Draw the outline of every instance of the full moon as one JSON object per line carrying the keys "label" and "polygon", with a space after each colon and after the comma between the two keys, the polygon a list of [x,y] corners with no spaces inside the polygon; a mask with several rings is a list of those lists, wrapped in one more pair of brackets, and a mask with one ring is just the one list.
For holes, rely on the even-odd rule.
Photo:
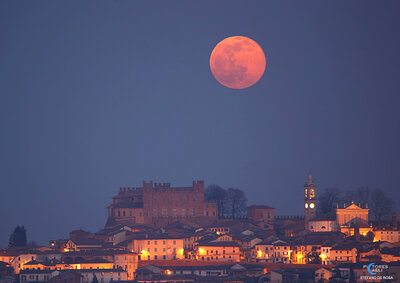
{"label": "full moon", "polygon": [[210,68],[213,75],[218,82],[227,87],[234,89],[243,89],[254,85],[262,76],[265,70],[266,65],[266,61],[264,53],[261,47],[253,40],[247,37],[241,36],[234,36],[225,39],[218,43],[213,50],[210,57]]}

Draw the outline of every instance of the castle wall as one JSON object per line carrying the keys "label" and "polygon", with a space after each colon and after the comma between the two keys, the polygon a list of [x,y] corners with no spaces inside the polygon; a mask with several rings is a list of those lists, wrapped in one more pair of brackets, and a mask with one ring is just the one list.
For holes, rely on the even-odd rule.
{"label": "castle wall", "polygon": [[143,182],[143,188],[122,188],[117,196],[113,198],[113,203],[109,208],[109,217],[113,217],[117,221],[129,220],[135,223],[152,224],[150,225],[161,226],[173,222],[179,221],[185,223],[193,220],[199,217],[217,218],[218,212],[217,202],[204,201],[204,181],[193,181],[192,187],[171,187],[169,183],[155,183],[151,182]]}

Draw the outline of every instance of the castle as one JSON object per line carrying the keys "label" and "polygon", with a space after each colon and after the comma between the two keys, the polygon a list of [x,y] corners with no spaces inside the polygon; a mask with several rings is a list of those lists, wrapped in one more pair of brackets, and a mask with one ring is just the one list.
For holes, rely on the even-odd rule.
{"label": "castle", "polygon": [[[111,227],[117,224],[133,225],[138,224],[151,225],[157,227],[161,227],[174,222],[204,224],[210,224],[218,219],[218,204],[214,201],[205,201],[204,196],[204,181],[194,181],[190,187],[171,187],[170,183],[157,183],[143,181],[142,187],[121,187],[118,194],[113,197],[113,202],[108,208],[108,218],[105,227]],[[278,231],[284,229],[284,236],[293,236],[297,231],[306,230],[313,232],[326,232],[339,231],[349,236],[356,234],[354,225],[364,234],[371,230],[368,224],[368,208],[362,208],[352,203],[342,208],[337,207],[336,211],[325,215],[317,215],[317,209],[316,186],[310,173],[304,185],[304,216],[296,217],[275,217],[273,208],[266,206],[260,206],[254,205],[247,208],[247,219],[264,228],[274,228]]]}
{"label": "castle", "polygon": [[192,187],[171,187],[170,183],[156,183],[144,181],[142,187],[122,187],[117,195],[113,197],[113,202],[108,208],[108,219],[105,227],[109,227],[119,223],[128,224],[145,224],[157,226],[162,226],[172,222],[178,221],[183,223],[196,222],[211,222],[218,218],[218,210],[217,203],[213,201],[206,201],[204,198],[204,181],[193,181]]}

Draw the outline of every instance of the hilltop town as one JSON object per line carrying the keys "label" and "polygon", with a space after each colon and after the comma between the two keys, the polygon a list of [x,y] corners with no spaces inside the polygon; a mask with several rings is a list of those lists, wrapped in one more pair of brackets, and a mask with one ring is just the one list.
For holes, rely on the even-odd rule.
{"label": "hilltop town", "polygon": [[276,216],[274,208],[266,204],[248,206],[246,216],[237,218],[219,217],[218,202],[204,198],[204,181],[195,181],[189,187],[173,187],[168,183],[143,182],[142,187],[121,187],[108,207],[108,216],[104,228],[94,233],[78,230],[70,232],[68,239],[53,239],[48,246],[32,247],[10,247],[0,251],[0,282],[50,282],[59,283],[160,282],[379,282],[400,280],[400,232],[397,214],[393,212],[391,221],[370,221],[368,204],[363,206],[350,200],[346,203],[338,204],[334,210],[325,214],[317,214],[316,186],[310,173],[304,185],[304,216]]}

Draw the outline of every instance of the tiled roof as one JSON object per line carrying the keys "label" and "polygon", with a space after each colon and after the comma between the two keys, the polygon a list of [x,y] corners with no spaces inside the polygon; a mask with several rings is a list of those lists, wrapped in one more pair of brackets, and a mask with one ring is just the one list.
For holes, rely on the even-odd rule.
{"label": "tiled roof", "polygon": [[331,252],[333,250],[351,250],[355,248],[356,249],[358,248],[354,245],[348,244],[340,244],[342,245],[337,245],[331,248]]}
{"label": "tiled roof", "polygon": [[22,275],[23,274],[50,274],[56,270],[37,270],[32,269],[28,270],[24,269],[25,270],[20,270],[20,274]]}
{"label": "tiled roof", "polygon": [[80,239],[72,240],[70,241],[79,246],[100,246],[104,243],[100,240],[91,238],[86,238],[84,239]]}
{"label": "tiled roof", "polygon": [[216,247],[240,247],[240,245],[235,242],[229,241],[217,241],[215,242],[211,242],[199,244],[199,246]]}
{"label": "tiled roof", "polygon": [[136,253],[124,250],[89,250],[87,251],[74,251],[63,253],[63,257],[74,256],[101,256],[112,255],[131,254],[136,254]]}

